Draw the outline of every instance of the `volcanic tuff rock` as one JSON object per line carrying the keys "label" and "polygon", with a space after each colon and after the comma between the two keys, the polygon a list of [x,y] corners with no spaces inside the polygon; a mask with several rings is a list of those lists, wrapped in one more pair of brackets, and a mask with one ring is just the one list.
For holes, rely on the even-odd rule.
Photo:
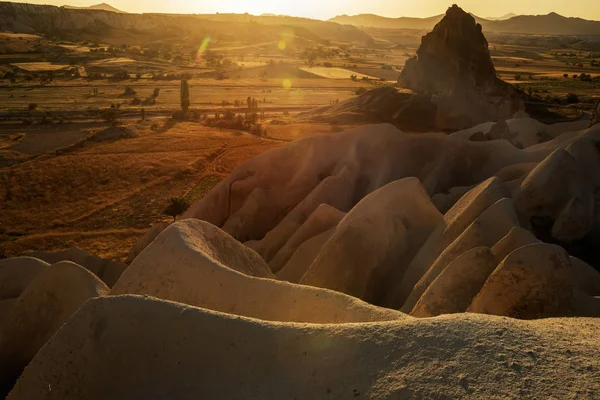
{"label": "volcanic tuff rock", "polygon": [[47,262],[51,264],[57,263],[61,261],[70,261],[87,269],[101,279],[107,286],[112,287],[126,268],[125,264],[120,263],[98,257],[76,247],[61,251],[52,253],[50,252],[34,252],[26,253],[26,256],[36,258]]}
{"label": "volcanic tuff rock", "polygon": [[488,43],[482,32],[481,25],[477,24],[474,18],[454,4],[447,12],[445,17],[434,27],[433,31],[424,36],[416,57],[407,61],[398,81],[401,85],[419,94],[431,97],[433,103],[437,104],[437,125],[450,129],[459,129],[487,121],[496,121],[508,119],[524,108],[523,104],[516,89],[498,78],[488,49]]}
{"label": "volcanic tuff rock", "polygon": [[71,316],[85,301],[91,298],[107,294],[109,288],[93,274],[80,266],[70,262],[62,261],[44,269],[37,275],[20,295],[8,311],[3,324],[0,328],[0,372],[0,397],[6,394],[23,369],[47,341]]}
{"label": "volcanic tuff rock", "polygon": [[[455,5],[449,9],[446,15],[431,32],[424,36],[416,57],[407,61],[398,81],[404,90],[387,87],[378,88],[351,99],[329,106],[325,106],[300,114],[296,118],[320,122],[349,123],[365,123],[388,122],[404,130],[423,132],[434,130],[451,132],[472,127],[477,124],[491,121],[500,122],[513,117],[516,113],[524,111],[525,107],[518,91],[498,78],[488,48],[488,44],[480,26],[473,17]],[[498,125],[489,138],[508,138],[509,132],[505,125]],[[517,147],[522,146],[516,138],[512,143]],[[482,141],[483,136],[479,135],[474,138]],[[474,130],[470,136],[478,132]]]}
{"label": "volcanic tuff rock", "polygon": [[[25,364],[31,360],[10,395],[11,399],[78,397],[90,399],[168,397],[234,398],[402,398],[471,395],[476,398],[592,397],[599,389],[599,319],[544,319],[555,316],[600,317],[600,262],[596,253],[600,240],[600,208],[594,194],[600,190],[600,124],[583,130],[577,123],[547,126],[523,117],[497,126],[498,140],[471,141],[469,129],[449,136],[437,133],[410,136],[385,123],[297,141],[245,162],[187,211],[186,218],[165,226],[156,226],[134,248],[135,257],[108,294],[108,289],[91,271],[66,261],[50,266],[29,257],[0,261],[0,277],[10,277],[11,284],[0,286],[0,380],[7,391]],[[467,311],[536,320],[532,322],[463,313]],[[495,124],[471,128],[487,136]],[[519,149],[512,142],[514,131],[527,148]],[[531,132],[545,131],[552,140]]]}
{"label": "volcanic tuff rock", "polygon": [[235,316],[146,297],[128,295],[104,297],[88,301],[33,359],[17,383],[7,400],[83,398],[93,400],[112,398],[143,399],[159,398],[246,399],[379,399],[440,398],[440,393],[449,398],[593,398],[600,390],[600,349],[594,339],[600,335],[600,321],[589,318],[524,321],[472,314],[453,315],[424,320],[413,318],[365,324],[323,325],[271,322]]}

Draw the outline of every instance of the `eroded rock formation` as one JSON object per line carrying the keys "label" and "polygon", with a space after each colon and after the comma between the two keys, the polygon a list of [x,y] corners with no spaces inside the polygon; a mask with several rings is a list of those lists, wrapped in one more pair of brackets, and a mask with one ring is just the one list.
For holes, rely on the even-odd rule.
{"label": "eroded rock formation", "polygon": [[[367,397],[433,397],[441,392],[455,396],[560,397],[577,392],[583,395],[600,390],[595,375],[600,361],[600,275],[595,254],[599,243],[600,219],[595,194],[600,186],[600,125],[585,129],[567,124],[548,126],[521,118],[498,125],[491,123],[453,134],[406,134],[390,125],[380,124],[298,141],[266,153],[240,166],[190,209],[180,222],[156,226],[133,247],[131,263],[110,290],[98,277],[107,277],[84,256],[85,267],[62,261],[51,266],[35,258],[17,258],[0,261],[0,278],[10,278],[10,283],[0,282],[0,360],[3,389],[5,393],[29,361],[8,399],[140,397],[162,396],[214,398]],[[469,141],[476,131],[487,137],[490,131],[501,132],[495,140]],[[533,141],[532,127],[548,133],[552,140]],[[532,139],[521,149],[510,141]]]}
{"label": "eroded rock formation", "polygon": [[433,31],[424,36],[416,57],[407,61],[399,78],[399,84],[421,95],[429,96],[437,107],[436,119],[438,126],[450,129],[458,129],[487,121],[501,121],[512,117],[515,113],[525,108],[516,89],[498,78],[488,48],[488,44],[481,27],[472,16],[454,4],[448,10],[444,18],[434,27]]}

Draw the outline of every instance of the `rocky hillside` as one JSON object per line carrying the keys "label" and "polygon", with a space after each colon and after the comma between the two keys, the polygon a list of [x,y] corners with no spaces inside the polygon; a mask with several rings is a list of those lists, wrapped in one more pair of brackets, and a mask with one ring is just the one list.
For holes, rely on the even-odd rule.
{"label": "rocky hillside", "polygon": [[431,32],[423,37],[416,57],[407,60],[398,80],[400,86],[411,91],[397,91],[391,87],[375,89],[358,97],[330,106],[326,106],[298,115],[300,119],[340,123],[357,122],[387,122],[407,130],[420,132],[429,130],[450,131],[467,128],[483,122],[504,120],[525,109],[520,93],[513,87],[498,78],[488,48],[488,44],[481,27],[472,16],[456,6],[452,6]]}
{"label": "rocky hillside", "polygon": [[240,16],[216,16],[161,14],[136,14],[118,13],[102,10],[80,9],[7,2],[0,2],[0,31],[43,34],[79,40],[92,39],[104,41],[121,40],[117,43],[143,43],[154,40],[168,40],[170,36],[181,41],[186,40],[200,44],[205,36],[209,35],[214,39],[221,37],[243,37],[249,41],[270,41],[280,36],[284,25],[295,35],[318,41],[332,41],[364,43],[372,40],[367,34],[352,26],[343,26],[335,23],[288,17],[254,17],[250,19]]}
{"label": "rocky hillside", "polygon": [[591,397],[600,390],[600,272],[596,251],[600,232],[596,194],[600,186],[600,126],[575,131],[573,124],[547,126],[526,118],[482,125],[452,134],[406,134],[389,125],[374,125],[294,142],[266,153],[240,166],[176,223],[157,225],[132,249],[131,265],[111,264],[75,249],[57,254],[39,253],[0,261],[0,386],[10,400],[40,398],[149,398],[159,396],[206,398],[433,398],[442,392],[453,397],[490,398]]}
{"label": "rocky hillside", "polygon": [[[556,13],[551,13],[546,15],[514,15],[506,19],[491,20],[474,16],[478,23],[482,25],[485,32],[524,34],[585,35],[600,35],[600,21],[587,20],[580,18],[573,18],[565,17]],[[361,27],[370,27],[392,29],[408,29],[431,30],[444,17],[442,15],[425,18],[411,18],[407,17],[391,18],[368,14],[361,14],[353,16],[343,15],[334,17],[329,21]]]}
{"label": "rocky hillside", "polygon": [[62,7],[69,9],[79,9],[98,10],[102,10],[106,11],[119,13],[123,13],[124,12],[112,6],[109,4],[105,3],[102,3],[98,4],[86,7],[79,7],[66,5]]}

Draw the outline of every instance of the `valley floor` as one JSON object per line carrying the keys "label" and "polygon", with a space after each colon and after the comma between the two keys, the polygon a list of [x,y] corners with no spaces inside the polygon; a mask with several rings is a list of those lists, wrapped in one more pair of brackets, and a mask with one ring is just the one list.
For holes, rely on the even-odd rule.
{"label": "valley floor", "polygon": [[[184,122],[173,124],[161,120],[131,122],[123,127],[135,133],[136,137],[95,143],[89,142],[68,148],[94,132],[106,128],[106,124],[64,124],[36,125],[0,130],[0,151],[5,159],[16,158],[18,163],[0,170],[0,250],[4,256],[16,256],[31,250],[55,251],[77,246],[101,257],[123,260],[134,242],[144,233],[153,222],[170,219],[161,213],[170,197],[185,196],[192,202],[196,201],[241,163],[270,149],[283,145],[288,141],[315,134],[332,132],[331,126],[324,124],[294,124],[268,125],[266,136],[260,137],[245,132],[207,127],[198,123]],[[156,124],[161,125],[158,130],[149,129]]]}

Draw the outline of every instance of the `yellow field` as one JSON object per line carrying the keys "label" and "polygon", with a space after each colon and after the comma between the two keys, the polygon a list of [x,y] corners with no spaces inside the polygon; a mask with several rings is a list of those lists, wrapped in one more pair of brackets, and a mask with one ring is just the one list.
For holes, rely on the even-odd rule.
{"label": "yellow field", "polygon": [[346,79],[350,79],[352,75],[356,75],[358,80],[364,77],[367,79],[372,79],[376,80],[376,77],[366,75],[354,72],[350,70],[337,67],[301,67],[300,69],[302,70],[324,78],[337,80]]}
{"label": "yellow field", "polygon": [[69,68],[69,65],[62,64],[58,64],[47,62],[28,62],[24,63],[12,63],[12,65],[23,70],[32,72],[53,71],[57,71]]}

